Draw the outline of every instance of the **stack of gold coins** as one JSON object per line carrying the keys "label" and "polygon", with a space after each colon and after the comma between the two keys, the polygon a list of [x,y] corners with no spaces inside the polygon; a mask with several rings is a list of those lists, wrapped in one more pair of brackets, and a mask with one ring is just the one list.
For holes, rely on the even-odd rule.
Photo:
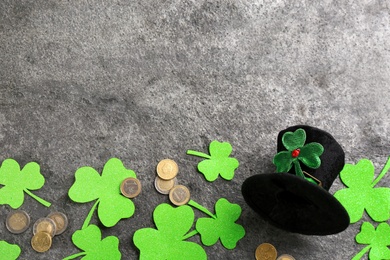
{"label": "stack of gold coins", "polygon": [[295,260],[295,258],[290,255],[286,254],[284,254],[280,255],[277,259],[277,251],[275,247],[271,244],[267,243],[261,243],[257,248],[255,252],[255,256],[256,260]]}
{"label": "stack of gold coins", "polygon": [[38,252],[44,252],[50,249],[52,244],[52,240],[54,236],[62,234],[66,229],[68,225],[68,220],[65,214],[58,212],[52,212],[45,218],[41,218],[37,220],[34,224],[33,229],[33,233],[34,235],[31,241],[32,248]]}
{"label": "stack of gold coins", "polygon": [[169,192],[176,184],[177,186],[177,181],[176,174],[177,176],[179,170],[177,165],[176,162],[170,159],[165,159],[161,161],[160,161],[157,166],[157,176],[156,176],[154,184],[157,191],[162,194],[169,194]]}
{"label": "stack of gold coins", "polygon": [[190,193],[188,188],[182,185],[178,185],[177,176],[179,170],[176,162],[170,159],[164,159],[159,162],[156,169],[157,173],[154,184],[157,191],[162,194],[166,195],[169,194],[169,199],[174,205],[179,206],[186,204],[190,199]]}
{"label": "stack of gold coins", "polygon": [[19,234],[24,232],[29,227],[30,223],[30,217],[25,211],[21,210],[15,210],[10,212],[7,216],[6,221],[6,227],[11,233],[15,234]]}
{"label": "stack of gold coins", "polygon": [[141,191],[141,184],[139,180],[135,178],[131,177],[129,177],[122,181],[120,188],[122,195],[128,198],[133,198],[139,195]]}
{"label": "stack of gold coins", "polygon": [[52,219],[48,218],[39,218],[35,223],[33,227],[33,232],[34,236],[33,236],[31,241],[31,245],[34,250],[38,252],[44,252],[50,249],[50,248],[52,244],[52,239],[54,236],[56,232],[56,225],[54,221]]}

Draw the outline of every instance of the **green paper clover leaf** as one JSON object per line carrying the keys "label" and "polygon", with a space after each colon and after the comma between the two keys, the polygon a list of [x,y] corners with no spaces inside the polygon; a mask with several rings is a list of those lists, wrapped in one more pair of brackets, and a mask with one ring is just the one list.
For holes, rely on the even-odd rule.
{"label": "green paper clover leaf", "polygon": [[24,200],[24,193],[26,193],[33,198],[45,206],[48,207],[52,204],[48,202],[30,192],[30,190],[37,190],[43,187],[45,181],[44,177],[40,172],[40,168],[38,164],[34,162],[27,163],[21,171],[19,163],[12,159],[5,159],[0,168],[0,185],[5,185],[0,190],[0,205],[7,204],[14,209],[18,208],[23,204]]}
{"label": "green paper clover leaf", "polygon": [[140,260],[149,259],[157,260],[174,259],[189,259],[198,260],[207,259],[207,256],[203,248],[194,242],[184,241],[186,239],[190,237],[193,232],[188,233],[194,221],[194,213],[190,206],[185,205],[175,208],[165,203],[156,206],[153,215],[154,221],[157,229],[149,228],[138,229],[134,234],[133,239],[134,244],[140,251]]}
{"label": "green paper clover leaf", "polygon": [[110,158],[105,165],[101,175],[94,169],[90,167],[82,167],[77,170],[75,174],[75,181],[68,193],[70,198],[74,201],[80,203],[90,202],[96,200],[95,205],[98,205],[98,216],[102,224],[107,227],[115,226],[120,219],[131,217],[134,213],[135,209],[134,203],[129,199],[120,194],[120,186],[123,180],[130,177],[136,178],[134,171],[126,169],[123,164],[122,161],[116,158]]}
{"label": "green paper clover leaf", "polygon": [[87,260],[95,260],[102,259],[100,260],[111,259],[109,260],[121,259],[121,253],[119,250],[119,239],[114,236],[109,236],[101,240],[101,232],[99,228],[95,225],[90,225],[85,228],[77,231],[72,235],[72,242],[80,249],[84,251],[74,255],[69,256],[63,259],[66,260],[73,259],[78,257],[83,256],[82,259]]}
{"label": "green paper clover leaf", "polygon": [[210,246],[216,243],[220,239],[223,246],[228,249],[232,249],[236,247],[237,242],[245,236],[245,231],[243,227],[235,222],[241,215],[241,207],[237,204],[233,204],[224,198],[220,198],[215,205],[216,218],[199,218],[196,223],[196,230],[200,233],[202,242],[205,246]]}
{"label": "green paper clover leaf", "polygon": [[360,220],[362,216],[365,209],[367,213],[375,222],[380,222],[388,220],[390,216],[390,189],[384,187],[374,188],[374,185],[378,182],[374,178],[375,169],[373,163],[367,159],[361,159],[356,165],[350,164],[346,164],[340,174],[340,178],[347,188],[337,191],[334,195],[344,207],[347,211],[350,217],[350,223],[354,223]]}
{"label": "green paper clover leaf", "polygon": [[215,140],[210,143],[209,148],[210,155],[195,151],[191,150],[187,150],[187,154],[192,155],[198,156],[207,159],[202,161],[198,165],[198,169],[205,177],[207,181],[212,182],[216,180],[219,175],[226,180],[232,180],[234,176],[234,171],[238,168],[239,164],[238,160],[234,158],[229,157],[232,151],[232,146],[227,142],[219,142]]}
{"label": "green paper clover leaf", "polygon": [[273,162],[277,168],[276,171],[280,173],[283,172],[289,172],[294,164],[296,174],[310,181],[315,183],[315,181],[310,178],[306,178],[303,174],[302,170],[300,166],[299,161],[301,162],[310,168],[317,169],[321,165],[321,161],[320,157],[324,151],[323,147],[320,143],[314,142],[309,143],[305,145],[306,139],[306,131],[302,129],[298,129],[293,132],[287,132],[283,134],[282,138],[282,142],[287,151],[282,151],[276,154],[273,159]]}
{"label": "green paper clover leaf", "polygon": [[0,260],[14,260],[18,258],[21,252],[21,250],[19,246],[15,244],[10,244],[3,240],[1,241],[0,242]]}
{"label": "green paper clover leaf", "polygon": [[357,243],[361,244],[365,244],[369,246],[362,249],[353,259],[354,260],[360,259],[368,250],[370,250],[369,255],[369,259],[374,260],[390,259],[390,251],[387,246],[390,246],[390,226],[384,222],[379,224],[376,229],[372,224],[368,222],[364,222],[361,227],[361,231],[357,234],[355,238]]}

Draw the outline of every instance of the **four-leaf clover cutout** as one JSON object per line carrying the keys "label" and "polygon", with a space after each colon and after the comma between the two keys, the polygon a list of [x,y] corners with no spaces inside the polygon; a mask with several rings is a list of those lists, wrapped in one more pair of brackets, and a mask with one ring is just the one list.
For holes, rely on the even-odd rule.
{"label": "four-leaf clover cutout", "polygon": [[228,201],[223,197],[216,202],[215,207],[215,218],[199,218],[196,223],[196,230],[200,233],[202,242],[205,246],[210,246],[216,243],[220,239],[223,246],[228,249],[232,249],[236,247],[236,243],[245,236],[245,231],[243,227],[235,222],[241,215],[241,207],[237,204],[233,204]]}
{"label": "four-leaf clover cutout", "polygon": [[300,128],[293,132],[287,132],[283,134],[282,138],[282,142],[287,151],[282,151],[276,154],[273,159],[273,162],[277,168],[276,171],[280,173],[285,172],[289,172],[294,164],[296,175],[304,178],[314,183],[316,182],[310,178],[306,178],[303,173],[299,162],[301,162],[310,168],[317,169],[321,165],[321,161],[320,157],[324,151],[323,147],[320,143],[314,142],[309,143],[305,145],[306,139],[306,131]]}
{"label": "four-leaf clover cutout", "polygon": [[190,206],[185,205],[175,208],[165,203],[156,206],[153,215],[154,221],[157,229],[149,228],[145,228],[137,230],[134,235],[133,238],[134,243],[140,251],[140,260],[145,259],[163,260],[168,259],[189,259],[198,260],[207,259],[207,256],[203,248],[194,242],[184,241],[195,233],[193,232],[189,232],[194,220],[194,213]]}
{"label": "four-leaf clover cutout", "polygon": [[232,146],[227,142],[220,142],[215,140],[210,143],[209,148],[210,155],[196,151],[192,150],[188,150],[186,154],[198,156],[207,159],[202,161],[198,165],[198,169],[205,177],[207,181],[212,182],[216,180],[219,175],[226,180],[232,180],[234,176],[234,171],[239,167],[239,162],[237,159],[229,157],[232,151]]}
{"label": "four-leaf clover cutout", "polygon": [[104,166],[101,176],[95,169],[88,167],[82,167],[77,170],[75,174],[75,181],[68,193],[70,198],[76,202],[83,203],[96,200],[94,208],[98,205],[98,216],[103,225],[107,227],[113,227],[121,219],[130,217],[134,214],[135,208],[134,203],[129,199],[120,194],[120,186],[123,180],[129,177],[136,177],[134,171],[125,168],[121,160],[112,157]]}
{"label": "four-leaf clover cutout", "polygon": [[382,187],[374,188],[375,184],[379,181],[379,177],[374,181],[374,175],[375,169],[373,163],[367,159],[361,159],[356,165],[350,164],[346,164],[340,174],[340,178],[347,188],[337,191],[334,195],[346,209],[350,217],[350,223],[354,223],[360,220],[365,209],[374,221],[380,222],[388,220],[390,216],[390,188]]}
{"label": "four-leaf clover cutout", "polygon": [[45,180],[43,176],[40,172],[40,167],[37,163],[33,162],[28,163],[21,169],[17,161],[10,159],[5,159],[0,168],[0,185],[4,185],[4,187],[0,188],[0,204],[7,204],[14,209],[18,208],[23,204],[24,200],[24,192],[45,206],[48,207],[52,204],[33,194],[30,190],[37,190],[43,187]]}
{"label": "four-leaf clover cutout", "polygon": [[3,240],[1,241],[0,242],[0,260],[14,260],[18,258],[21,252],[21,250],[19,246],[15,244],[10,244],[7,242]]}
{"label": "four-leaf clover cutout", "polygon": [[68,260],[83,256],[82,259],[87,260],[96,260],[100,259],[103,260],[108,259],[112,260],[121,259],[121,254],[119,250],[119,239],[114,236],[109,236],[101,240],[101,232],[99,228],[95,225],[90,225],[87,227],[76,231],[72,236],[72,242],[80,249],[84,251],[64,258],[64,260]]}
{"label": "four-leaf clover cutout", "polygon": [[356,260],[361,259],[361,257],[370,249],[369,255],[369,259],[374,260],[390,259],[390,251],[388,247],[390,244],[390,226],[384,222],[379,224],[376,229],[372,224],[368,222],[364,222],[361,227],[361,232],[357,234],[355,238],[357,243],[361,244],[365,244],[369,246],[362,249],[352,260]]}

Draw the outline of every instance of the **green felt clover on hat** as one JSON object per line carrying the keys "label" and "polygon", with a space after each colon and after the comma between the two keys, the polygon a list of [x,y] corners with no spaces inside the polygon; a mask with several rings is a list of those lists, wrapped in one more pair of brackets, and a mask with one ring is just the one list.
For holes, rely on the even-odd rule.
{"label": "green felt clover on hat", "polygon": [[306,131],[300,128],[293,132],[285,132],[282,137],[282,142],[287,151],[282,151],[276,154],[273,161],[277,168],[276,172],[289,172],[294,164],[296,175],[306,179],[311,182],[316,183],[313,179],[309,177],[305,177],[303,173],[299,162],[301,162],[308,167],[313,169],[317,169],[321,165],[321,161],[320,157],[324,151],[323,147],[320,143],[314,142],[309,143],[305,145],[306,139]]}

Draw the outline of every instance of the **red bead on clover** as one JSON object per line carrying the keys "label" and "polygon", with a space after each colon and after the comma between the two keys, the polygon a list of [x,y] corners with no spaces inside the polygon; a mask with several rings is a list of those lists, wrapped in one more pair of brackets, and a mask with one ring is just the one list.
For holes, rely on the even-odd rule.
{"label": "red bead on clover", "polygon": [[300,149],[297,149],[293,150],[291,154],[293,158],[294,158],[298,157],[300,153]]}

